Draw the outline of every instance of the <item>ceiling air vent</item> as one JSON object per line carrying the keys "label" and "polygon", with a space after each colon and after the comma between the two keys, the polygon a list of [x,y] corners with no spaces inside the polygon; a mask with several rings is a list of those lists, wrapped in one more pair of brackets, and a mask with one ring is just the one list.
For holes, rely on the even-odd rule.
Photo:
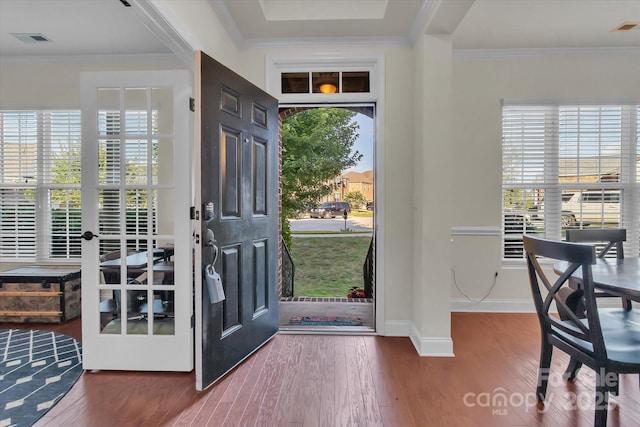
{"label": "ceiling air vent", "polygon": [[630,31],[637,28],[640,24],[640,21],[627,21],[610,31],[615,32],[623,32]]}
{"label": "ceiling air vent", "polygon": [[48,42],[53,41],[41,33],[10,33],[19,40],[25,43],[33,43]]}

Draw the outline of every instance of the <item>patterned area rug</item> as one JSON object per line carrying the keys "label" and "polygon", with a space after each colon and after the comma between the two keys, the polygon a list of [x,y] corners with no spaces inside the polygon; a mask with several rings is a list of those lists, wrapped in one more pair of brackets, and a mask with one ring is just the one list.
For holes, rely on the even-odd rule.
{"label": "patterned area rug", "polygon": [[294,326],[298,325],[303,326],[363,326],[363,318],[357,317],[324,316],[292,316],[290,319],[289,324]]}
{"label": "patterned area rug", "polygon": [[80,343],[72,337],[50,331],[11,329],[0,329],[0,427],[11,426],[29,427],[40,418],[66,394],[82,373],[82,351]]}

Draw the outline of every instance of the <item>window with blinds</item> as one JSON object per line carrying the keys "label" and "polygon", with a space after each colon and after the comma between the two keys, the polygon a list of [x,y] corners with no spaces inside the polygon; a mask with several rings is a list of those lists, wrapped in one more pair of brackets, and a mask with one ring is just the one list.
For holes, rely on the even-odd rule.
{"label": "window with blinds", "polygon": [[81,198],[80,183],[81,124],[79,111],[0,111],[0,259],[4,261],[35,261],[51,259],[67,259],[80,257]]}
{"label": "window with blinds", "polygon": [[[158,162],[159,140],[155,138],[147,140],[147,133],[156,136],[159,132],[158,111],[154,110],[148,116],[146,111],[127,110],[122,121],[119,110],[99,110],[98,115],[98,135],[99,165],[98,169],[100,234],[105,235],[116,235],[122,233],[121,216],[125,210],[125,233],[133,235],[145,235],[150,228],[154,235],[157,231],[156,216],[159,190],[150,190],[150,186],[159,185]],[[127,244],[128,249],[140,251],[147,249],[147,241],[143,239],[132,241]],[[119,250],[119,242],[107,240],[102,242],[101,251]],[[128,137],[121,141],[122,129]],[[124,204],[122,204],[121,194],[124,190]],[[125,124],[121,130],[121,123]]]}
{"label": "window with blinds", "polygon": [[[19,262],[78,259],[81,255],[81,111],[0,111],[0,262]],[[153,139],[150,147],[143,139],[129,138],[122,147],[119,136],[120,111],[102,111],[98,118],[100,134],[105,136],[99,142],[98,177],[103,189],[100,196],[102,233],[112,231],[109,227],[120,229],[120,190],[111,188],[113,183],[116,187],[122,177],[121,162],[124,156],[124,178],[128,187],[126,191],[126,232],[132,234],[146,233],[147,227],[156,228],[155,217],[157,209],[157,190],[150,193],[147,189],[147,183],[158,184],[158,139]],[[149,119],[145,113],[133,110],[127,112],[125,123],[128,135],[145,135],[149,130],[154,135],[158,134],[157,111],[153,111]]]}
{"label": "window with blinds", "polygon": [[535,234],[554,239],[564,239],[566,228],[627,228],[626,252],[636,255],[640,254],[640,149],[638,141],[638,129],[640,125],[640,105],[527,105],[505,104],[503,108],[502,129],[502,249],[503,259],[524,259],[522,234]]}

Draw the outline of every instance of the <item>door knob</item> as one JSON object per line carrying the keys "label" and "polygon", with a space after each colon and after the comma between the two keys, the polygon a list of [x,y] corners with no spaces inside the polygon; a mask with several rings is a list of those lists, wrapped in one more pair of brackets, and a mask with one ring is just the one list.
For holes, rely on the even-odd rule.
{"label": "door knob", "polygon": [[94,237],[98,237],[98,235],[94,234],[90,231],[85,231],[81,236],[81,238],[88,240],[92,240]]}

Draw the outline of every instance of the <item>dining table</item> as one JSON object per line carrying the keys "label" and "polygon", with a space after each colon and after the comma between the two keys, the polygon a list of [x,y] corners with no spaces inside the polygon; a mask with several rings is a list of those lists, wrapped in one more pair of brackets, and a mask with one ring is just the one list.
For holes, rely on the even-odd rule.
{"label": "dining table", "polygon": [[[127,257],[125,262],[128,269],[133,270],[142,270],[148,266],[148,251],[144,251],[125,256]],[[122,258],[117,258],[110,260],[100,262],[100,268],[103,270],[119,270],[122,264]],[[152,261],[154,264],[165,259],[166,250],[160,249],[153,249]]]}
{"label": "dining table", "polygon": [[[624,258],[596,258],[596,262],[591,267],[594,290],[625,299],[640,302],[640,258],[636,257],[626,257]],[[576,359],[572,357],[565,371],[565,378],[574,379],[582,364]],[[566,271],[569,265],[568,261],[558,261],[553,266],[555,274],[561,274]],[[578,269],[572,274],[572,278],[579,286],[582,279],[582,269]],[[575,313],[581,317],[585,316],[580,313]]]}
{"label": "dining table", "polygon": [[[130,283],[136,284],[145,283],[148,279],[148,273],[149,251],[144,251],[127,255],[125,258],[125,263],[127,270],[128,279],[136,279]],[[173,284],[173,261],[167,261],[165,260],[173,254],[173,247],[169,253],[166,248],[154,248],[151,257],[154,272],[160,271],[165,275],[162,284]],[[107,282],[111,284],[120,282],[120,271],[122,264],[122,258],[117,258],[100,262],[100,268],[104,275]],[[157,292],[158,296],[154,296],[154,313],[158,314],[167,312],[167,307],[170,301],[173,308],[173,300],[169,296],[169,292]],[[110,313],[117,312],[116,295],[121,291],[114,289],[112,298],[101,302],[100,311]],[[146,316],[148,305],[145,298],[140,304],[137,311]],[[134,306],[133,302],[129,302],[129,307]]]}
{"label": "dining table", "polygon": [[[594,288],[605,293],[638,302],[640,302],[640,257],[626,257],[621,259],[613,258],[597,258],[596,263],[591,266]],[[559,273],[565,272],[569,264],[565,261],[559,261],[554,264],[554,272]],[[582,272],[579,268],[571,277],[579,283],[582,277]]]}

